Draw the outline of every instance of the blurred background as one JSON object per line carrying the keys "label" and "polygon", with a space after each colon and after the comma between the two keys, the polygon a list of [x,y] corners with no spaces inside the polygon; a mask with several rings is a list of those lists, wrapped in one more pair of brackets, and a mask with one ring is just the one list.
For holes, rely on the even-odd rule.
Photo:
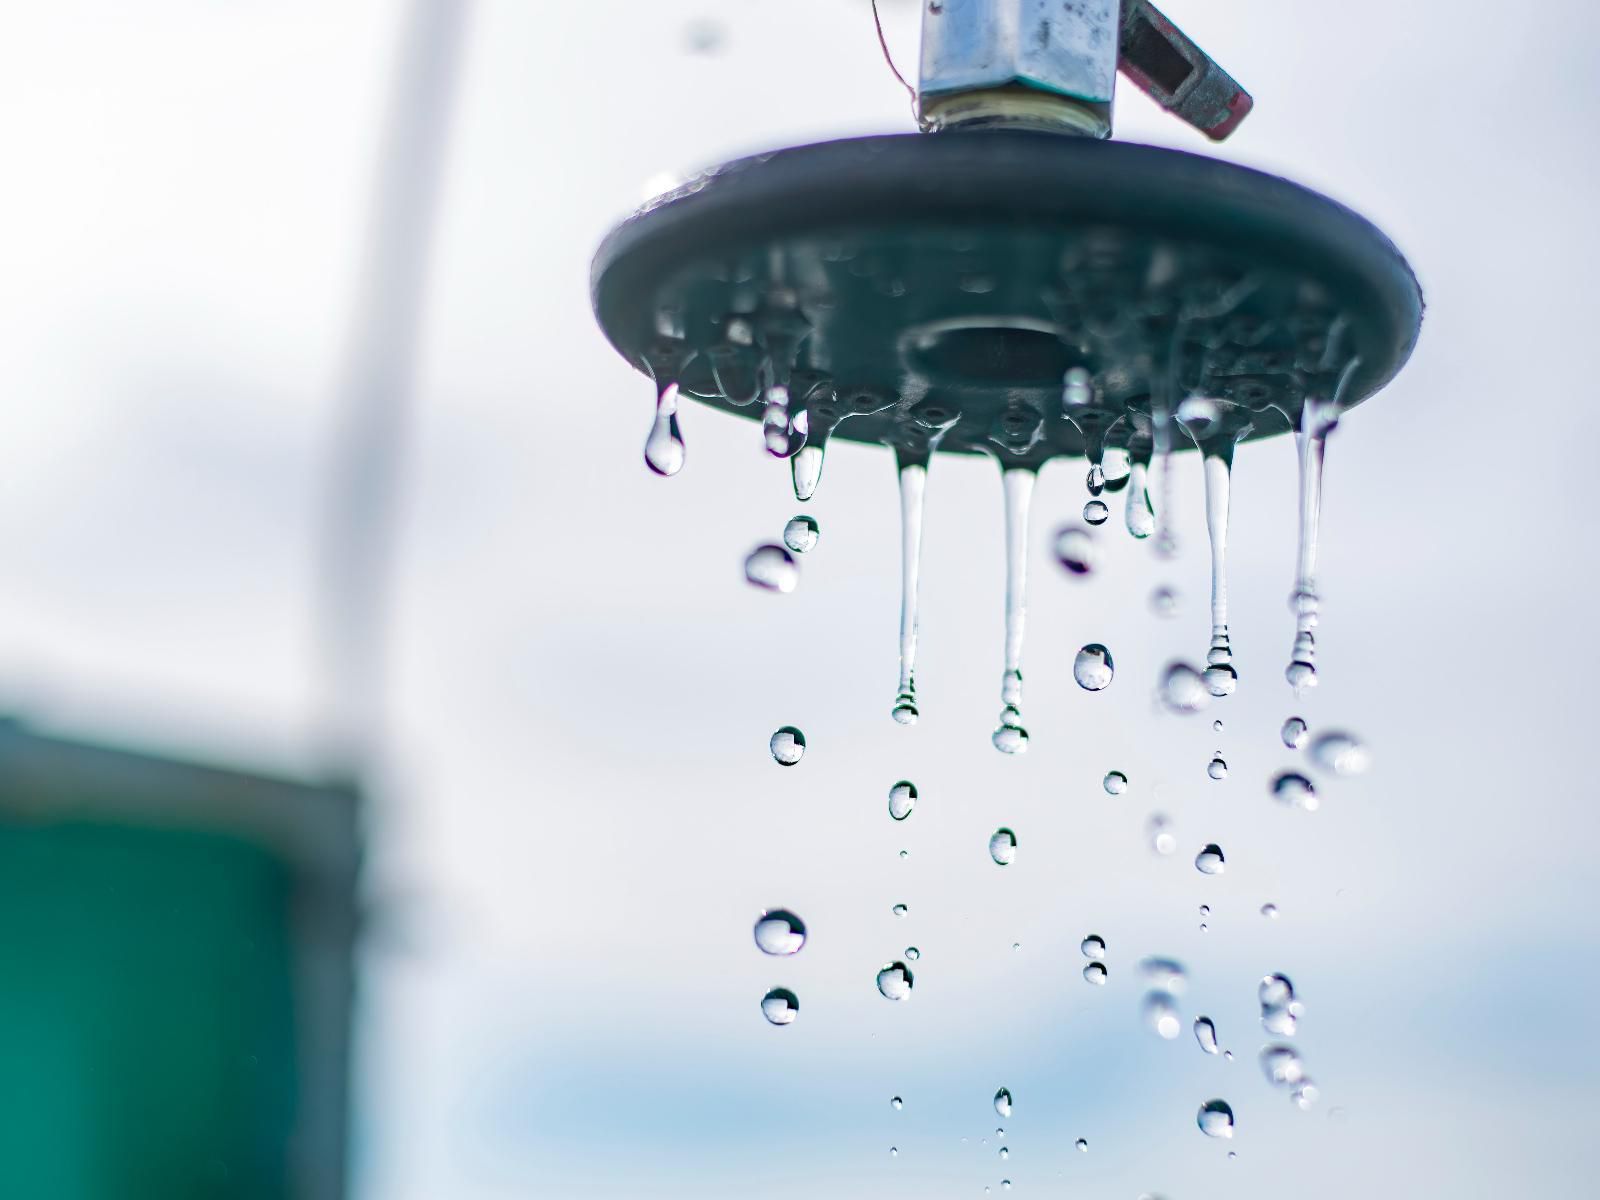
{"label": "blurred background", "polygon": [[[588,258],[628,208],[701,165],[799,142],[912,127],[863,0],[234,2],[0,6],[0,386],[0,1035],[0,1191],[11,1197],[780,1197],[983,1194],[1190,1197],[1580,1194],[1595,1173],[1596,814],[1587,749],[1596,671],[1587,344],[1595,308],[1599,18],[1590,5],[1166,0],[1165,9],[1255,94],[1255,114],[1217,149],[1122,86],[1116,132],[1285,174],[1354,206],[1389,232],[1418,270],[1430,307],[1412,365],[1331,439],[1324,513],[1320,689],[1302,704],[1282,685],[1294,545],[1294,449],[1285,439],[1244,445],[1236,459],[1231,576],[1239,692],[1201,720],[1154,715],[1149,690],[1163,662],[1204,650],[1206,569],[1197,463],[1177,467],[1179,560],[1117,535],[1087,584],[1053,567],[1049,534],[1083,504],[1080,467],[1047,469],[1035,503],[1025,758],[993,753],[1003,596],[1000,488],[992,463],[941,460],[929,480],[918,726],[894,726],[898,511],[888,454],[838,443],[811,512],[822,531],[793,596],[760,595],[741,581],[742,555],[800,509],[752,426],[688,406],[683,474],[660,480],[640,462],[651,389],[606,347],[588,309]],[[1276,732],[1288,713],[1358,732],[1375,757],[1366,778],[1326,781],[1319,813],[1273,805],[1266,780],[1296,760]],[[1306,1005],[1297,1040],[1322,1099],[1303,1113],[1261,1077],[1256,981],[1286,971]],[[1141,1026],[1139,958],[1159,952],[1188,964],[1183,1021],[1209,1014],[1232,1062]],[[803,915],[811,941],[795,959],[766,959],[750,942],[757,914],[782,905]],[[1072,653],[1089,640],[1112,647],[1118,682],[1096,695],[1072,684]],[[918,4],[881,0],[886,36],[904,71],[916,66]],[[921,949],[912,1001],[887,1004],[872,977],[911,944]],[[1217,1096],[1238,1114],[1231,1143],[1201,1136],[1195,1110]],[[766,739],[783,723],[807,733],[803,764],[776,769]],[[757,1003],[776,984],[801,998],[794,1025],[769,1027]],[[1107,939],[1107,986],[1084,985],[1079,940]],[[884,817],[887,788],[907,777],[922,793],[911,821]],[[1179,852],[1151,855],[1144,824],[1158,810],[1173,821]],[[1017,830],[1018,860],[1002,873],[985,852],[996,825]],[[1192,869],[1206,841],[1227,848],[1226,876]],[[1180,591],[1176,620],[1150,614],[1157,584]]]}

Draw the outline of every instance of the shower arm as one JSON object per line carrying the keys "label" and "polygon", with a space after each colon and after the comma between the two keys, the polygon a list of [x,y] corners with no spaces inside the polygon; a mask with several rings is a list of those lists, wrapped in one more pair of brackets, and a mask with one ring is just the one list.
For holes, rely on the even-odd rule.
{"label": "shower arm", "polygon": [[1227,138],[1249,113],[1254,102],[1238,83],[1148,0],[968,0],[928,0],[924,7],[918,102],[924,125],[930,129],[1005,125],[1103,138],[1111,136],[1115,77],[1118,69],[1162,107],[1217,142]]}

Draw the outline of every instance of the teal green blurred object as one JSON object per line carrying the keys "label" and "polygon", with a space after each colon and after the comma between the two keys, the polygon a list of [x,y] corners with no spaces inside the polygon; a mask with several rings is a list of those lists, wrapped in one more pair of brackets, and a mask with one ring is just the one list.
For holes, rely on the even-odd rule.
{"label": "teal green blurred object", "polygon": [[356,793],[352,787],[309,785],[46,738],[0,722],[0,1195],[10,1200],[263,1200],[286,1197],[326,1200],[343,1194],[347,1060],[358,850]]}

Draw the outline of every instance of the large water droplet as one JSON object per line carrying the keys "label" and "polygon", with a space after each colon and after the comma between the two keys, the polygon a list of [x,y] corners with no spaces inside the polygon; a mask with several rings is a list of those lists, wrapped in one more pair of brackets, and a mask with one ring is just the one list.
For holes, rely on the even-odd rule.
{"label": "large water droplet", "polygon": [[1193,1028],[1194,1034],[1201,1049],[1208,1055],[1216,1055],[1220,1052],[1214,1024],[1210,1018],[1201,1015],[1194,1020]]}
{"label": "large water droplet", "polygon": [[1162,680],[1160,694],[1163,703],[1169,711],[1182,715],[1192,714],[1204,708],[1211,701],[1211,691],[1200,673],[1186,663],[1174,662],[1168,666]]}
{"label": "large water droplet", "polygon": [[1306,722],[1298,716],[1290,716],[1283,724],[1280,735],[1284,745],[1291,749],[1299,749],[1304,743],[1307,736],[1308,727]]}
{"label": "large water droplet", "polygon": [[1164,1039],[1171,1040],[1179,1036],[1181,1029],[1181,1020],[1171,994],[1165,991],[1156,990],[1146,994],[1142,1004],[1143,1019],[1150,1029]]}
{"label": "large water droplet", "polygon": [[1177,840],[1169,818],[1162,814],[1157,813],[1152,815],[1146,822],[1146,834],[1150,847],[1156,853],[1164,856],[1173,854],[1177,847]]}
{"label": "large water droplet", "polygon": [[1207,844],[1198,854],[1195,860],[1195,866],[1201,873],[1209,875],[1218,875],[1225,872],[1225,862],[1222,850],[1215,844]]}
{"label": "large water droplet", "polygon": [[806,502],[812,499],[818,487],[824,464],[826,440],[829,427],[823,426],[814,436],[809,433],[809,415],[803,412],[794,422],[794,429],[807,434],[807,441],[790,458],[793,494],[798,502]]}
{"label": "large water droplet", "polygon": [[1309,811],[1316,811],[1320,803],[1316,790],[1309,779],[1297,772],[1285,771],[1277,775],[1270,784],[1273,797],[1280,802]]}
{"label": "large water droplet", "polygon": [[679,397],[678,385],[674,382],[665,385],[658,394],[656,411],[644,450],[646,465],[659,476],[673,476],[681,470],[686,457],[686,448],[680,432],[677,414]]}
{"label": "large water droplet", "polygon": [[1262,1025],[1267,1032],[1281,1036],[1293,1036],[1302,1007],[1296,998],[1292,984],[1286,976],[1276,974],[1264,977],[1258,989]]}
{"label": "large water droplet", "polygon": [[761,1010],[766,1019],[773,1025],[788,1025],[796,1019],[798,1012],[798,1001],[794,992],[786,988],[776,987],[767,992],[761,1002]]}
{"label": "large water droplet", "polygon": [[1077,525],[1067,525],[1058,530],[1054,542],[1054,553],[1061,566],[1071,575],[1083,576],[1092,572],[1098,560],[1098,554],[1093,536],[1087,529]]}
{"label": "large water droplet", "polygon": [[877,988],[885,998],[898,1001],[908,998],[911,993],[914,981],[912,973],[904,962],[893,962],[882,967],[876,977]]}
{"label": "large water droplet", "polygon": [[800,514],[793,517],[786,523],[783,533],[783,540],[788,549],[796,553],[805,553],[813,549],[819,539],[819,526],[815,519],[805,514]]}
{"label": "large water droplet", "polygon": [[1310,746],[1309,755],[1317,765],[1340,776],[1353,776],[1363,774],[1370,766],[1370,754],[1364,745],[1352,735],[1342,731],[1331,731],[1318,736]]}
{"label": "large water droplet", "polygon": [[1087,964],[1083,969],[1082,974],[1086,982],[1096,985],[1104,985],[1107,977],[1107,967],[1098,960]]}
{"label": "large water droplet", "polygon": [[1292,982],[1287,976],[1280,974],[1273,974],[1263,977],[1258,987],[1258,1000],[1262,1007],[1279,1007],[1286,1006],[1296,998]]}
{"label": "large water droplet", "polygon": [[897,821],[903,821],[911,814],[917,801],[918,793],[914,784],[903,780],[893,785],[888,794],[888,807],[891,818]]}
{"label": "large water droplet", "polygon": [[1231,1138],[1234,1133],[1234,1115],[1230,1106],[1220,1098],[1206,1101],[1200,1108],[1197,1117],[1197,1125],[1203,1133],[1214,1138]]}
{"label": "large water droplet", "polygon": [[769,743],[772,756],[777,763],[786,767],[795,765],[801,761],[806,749],[806,740],[802,731],[793,726],[783,726],[772,734]]}
{"label": "large water droplet", "polygon": [[804,946],[806,939],[805,925],[798,916],[784,908],[764,911],[754,926],[754,937],[759,948],[767,954],[783,956],[796,954]]}
{"label": "large water droplet", "polygon": [[1103,787],[1107,794],[1114,795],[1120,795],[1126,791],[1128,784],[1128,777],[1121,771],[1114,770],[1107,773],[1103,780]]}
{"label": "large water droplet", "polygon": [[996,864],[1006,866],[1013,862],[1016,856],[1017,844],[1016,836],[1012,830],[1002,827],[993,834],[989,842],[989,853]]}
{"label": "large water droplet", "polygon": [[1228,774],[1228,765],[1217,751],[1207,766],[1207,774],[1213,780],[1220,781],[1226,779]]}
{"label": "large water droplet", "polygon": [[1109,509],[1106,503],[1099,499],[1091,499],[1085,503],[1082,513],[1083,521],[1092,526],[1099,526],[1104,524],[1109,516]]}
{"label": "large water droplet", "polygon": [[1020,719],[1020,713],[1015,707],[1007,706],[1001,713],[1001,722],[992,734],[992,743],[997,750],[1007,754],[1020,754],[1026,751],[1029,738],[1027,730],[1017,723]]}
{"label": "large water droplet", "polygon": [[1103,938],[1098,935],[1089,935],[1083,939],[1080,945],[1081,952],[1085,957],[1093,959],[1104,957],[1105,952],[1105,943]]}
{"label": "large water droplet", "polygon": [[792,592],[797,584],[799,577],[799,566],[786,548],[775,544],[764,544],[756,548],[747,556],[744,566],[747,581],[760,588],[785,594]]}
{"label": "large water droplet", "polygon": [[996,1112],[1003,1118],[1011,1118],[1013,1107],[1012,1096],[1008,1089],[1002,1087],[995,1093],[993,1102]]}
{"label": "large water droplet", "polygon": [[1269,1045],[1262,1050],[1260,1056],[1260,1064],[1264,1074],[1270,1083],[1281,1086],[1295,1085],[1304,1077],[1303,1063],[1298,1054],[1293,1048],[1282,1045]]}
{"label": "large water droplet", "polygon": [[1091,643],[1082,647],[1075,658],[1073,671],[1076,682],[1085,690],[1096,691],[1103,690],[1112,682],[1114,675],[1114,663],[1110,652],[1103,644]]}

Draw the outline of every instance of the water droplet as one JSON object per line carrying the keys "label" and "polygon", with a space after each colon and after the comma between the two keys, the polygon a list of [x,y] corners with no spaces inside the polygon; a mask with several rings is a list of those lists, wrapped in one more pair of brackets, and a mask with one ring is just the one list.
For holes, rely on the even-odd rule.
{"label": "water droplet", "polygon": [[1306,741],[1308,727],[1306,722],[1298,716],[1291,716],[1284,723],[1281,730],[1281,738],[1285,746],[1291,749],[1299,749]]}
{"label": "water droplet", "polygon": [[1285,771],[1276,776],[1271,783],[1271,792],[1274,798],[1280,802],[1309,811],[1316,811],[1320,803],[1315,789],[1310,780],[1297,772]]}
{"label": "water droplet", "polygon": [[1087,1140],[1083,1138],[1078,1138],[1075,1143],[1076,1148],[1081,1152],[1087,1153],[1089,1146]]}
{"label": "water droplet", "polygon": [[1090,643],[1080,649],[1075,659],[1073,671],[1076,682],[1084,689],[1090,691],[1103,690],[1113,681],[1114,665],[1110,651],[1102,644]]}
{"label": "water droplet", "polygon": [[819,526],[815,519],[806,514],[800,514],[793,517],[786,523],[783,533],[783,540],[788,549],[796,553],[805,553],[813,549],[819,539]]}
{"label": "water droplet", "polygon": [[1291,981],[1282,974],[1264,976],[1258,987],[1258,999],[1262,1007],[1277,1007],[1286,1006],[1295,999],[1295,992]]}
{"label": "water droplet", "polygon": [[[997,1139],[1002,1140],[1006,1137],[1006,1130],[1002,1127],[995,1130],[995,1135]],[[984,1144],[987,1144],[987,1139],[984,1139]]]}
{"label": "water droplet", "polygon": [[773,1025],[788,1025],[796,1019],[798,1012],[798,1001],[794,992],[786,988],[776,987],[768,991],[761,1001],[761,1010],[766,1019]]}
{"label": "water droplet", "polygon": [[787,386],[775,385],[768,388],[762,416],[763,441],[769,453],[775,457],[787,458],[798,451],[804,440],[798,446],[794,435],[798,431],[790,416],[790,394]]}
{"label": "water droplet", "polygon": [[1107,794],[1114,795],[1120,795],[1126,791],[1128,784],[1128,777],[1121,771],[1114,770],[1107,773],[1103,780],[1103,787]]}
{"label": "water droplet", "polygon": [[1016,754],[1026,752],[1029,736],[1026,730],[1014,722],[1015,718],[1006,719],[1007,714],[1017,714],[1017,710],[1008,708],[1002,714],[1002,722],[992,733],[992,742],[996,749],[1007,754]]}
{"label": "water droplet", "polygon": [[1199,909],[1200,915],[1205,916],[1209,916],[1211,911],[1209,904],[1200,904]]}
{"label": "water droplet", "polygon": [[1092,526],[1099,526],[1105,523],[1109,516],[1109,508],[1104,501],[1097,499],[1091,499],[1085,503],[1082,513],[1083,521]]}
{"label": "water droplet", "polygon": [[1171,712],[1182,715],[1192,714],[1205,707],[1211,701],[1211,691],[1200,673],[1186,663],[1175,662],[1168,665],[1162,680],[1160,695],[1165,707]]}
{"label": "water droplet", "polygon": [[1264,977],[1258,989],[1262,1025],[1267,1032],[1281,1036],[1293,1036],[1302,1007],[1296,998],[1292,984],[1286,976],[1276,974]]}
{"label": "water droplet", "polygon": [[1169,818],[1160,813],[1151,815],[1146,824],[1146,835],[1152,850],[1156,853],[1164,856],[1174,853],[1177,847],[1177,841]]}
{"label": "water droplet", "polygon": [[1269,1033],[1279,1036],[1293,1036],[1297,1029],[1299,1004],[1292,1004],[1283,1008],[1265,1009],[1262,1016],[1262,1026]]}
{"label": "water droplet", "polygon": [[1298,1054],[1292,1047],[1281,1045],[1269,1045],[1260,1052],[1260,1064],[1264,1074],[1270,1083],[1281,1086],[1293,1085],[1300,1082],[1304,1076],[1303,1064]]}
{"label": "water droplet", "polygon": [[752,550],[745,560],[744,568],[747,581],[760,588],[785,594],[792,592],[798,583],[799,575],[798,565],[787,549],[775,544],[764,544]]}
{"label": "water droplet", "polygon": [[647,466],[658,475],[670,477],[678,473],[686,459],[686,448],[679,429],[678,416],[679,388],[674,381],[665,385],[658,394],[656,411],[644,450],[644,456]]}
{"label": "water droplet", "polygon": [[1274,904],[1269,902],[1261,906],[1260,913],[1264,918],[1271,919],[1277,919],[1279,915],[1279,908]]}
{"label": "water droplet", "polygon": [[1319,766],[1340,776],[1355,776],[1363,773],[1370,767],[1370,754],[1364,745],[1352,735],[1341,731],[1330,731],[1319,736],[1312,743],[1308,752],[1312,760]]}
{"label": "water droplet", "polygon": [[1226,762],[1218,751],[1207,765],[1207,774],[1211,779],[1219,781],[1226,779],[1228,774],[1228,767]]}
{"label": "water droplet", "polygon": [[1080,525],[1067,525],[1057,531],[1054,543],[1054,552],[1058,562],[1070,575],[1081,576],[1089,574],[1094,568],[1098,560],[1098,554],[1093,535]]}
{"label": "water droplet", "polygon": [[1171,994],[1165,991],[1158,991],[1147,992],[1143,1002],[1143,1018],[1146,1024],[1163,1039],[1170,1040],[1175,1039],[1181,1031],[1181,1021]]}
{"label": "water droplet", "polygon": [[1197,1117],[1197,1124],[1201,1131],[1211,1138],[1232,1138],[1234,1131],[1234,1115],[1230,1106],[1220,1098],[1206,1101],[1200,1108]]}
{"label": "water droplet", "polygon": [[1020,951],[1020,942],[1014,942],[1011,947],[1014,953]]}
{"label": "water droplet", "polygon": [[1183,964],[1173,959],[1159,956],[1152,956],[1141,960],[1139,967],[1141,974],[1155,987],[1173,994],[1182,994],[1187,988],[1187,972]]}
{"label": "water droplet", "polygon": [[893,962],[882,967],[876,977],[877,988],[884,997],[891,1000],[900,1001],[908,998],[911,993],[914,981],[912,973],[904,962]]}
{"label": "water droplet", "polygon": [[993,834],[989,842],[989,853],[996,864],[1003,866],[1011,864],[1016,857],[1017,839],[1012,829],[1002,827]]}
{"label": "water droplet", "polygon": [[1199,853],[1195,860],[1195,866],[1201,873],[1209,875],[1218,875],[1225,872],[1225,862],[1222,850],[1215,844],[1207,844]]}
{"label": "water droplet", "polygon": [[1083,969],[1082,974],[1086,982],[1096,985],[1104,985],[1107,977],[1107,968],[1103,963],[1096,961],[1087,964]]}
{"label": "water droplet", "polygon": [[1150,598],[1150,609],[1158,617],[1169,620],[1178,614],[1179,600],[1176,590],[1168,586],[1159,586],[1152,591]]}
{"label": "water droplet", "polygon": [[904,859],[908,858],[909,854],[908,850],[903,849],[899,851],[899,858]]}
{"label": "water droplet", "polygon": [[995,1093],[993,1101],[996,1112],[1003,1118],[1009,1119],[1012,1113],[1013,1105],[1012,1096],[1008,1089],[1002,1087]]}
{"label": "water droplet", "polygon": [[1093,959],[1103,957],[1105,953],[1105,941],[1098,935],[1089,935],[1083,939],[1080,945],[1081,952],[1085,957]]}
{"label": "water droplet", "polygon": [[782,956],[791,955],[800,952],[806,941],[805,925],[798,916],[785,909],[765,910],[754,926],[754,935],[757,946],[766,954]]}
{"label": "water droplet", "polygon": [[907,915],[908,911],[908,906],[902,902],[893,906],[892,910],[892,914],[897,917],[903,917]]}
{"label": "water droplet", "polygon": [[1216,1055],[1220,1053],[1214,1024],[1210,1018],[1201,1015],[1194,1020],[1193,1028],[1194,1034],[1201,1049],[1208,1055]]}
{"label": "water droplet", "polygon": [[920,951],[916,946],[911,946],[906,949],[904,956],[908,961],[916,961],[920,959]]}
{"label": "water droplet", "polygon": [[1002,1190],[1010,1191],[1012,1187],[1012,1182],[1008,1179],[1004,1179],[1001,1183]]}
{"label": "water droplet", "polygon": [[893,1110],[898,1111],[902,1110],[903,1106],[903,1102],[902,1098],[898,1096],[892,1097],[890,1102]]}
{"label": "water droplet", "polygon": [[1212,728],[1213,732],[1220,733],[1224,731],[1224,722],[1220,719],[1215,719],[1212,724]]}
{"label": "water droplet", "polygon": [[802,731],[792,726],[783,726],[772,734],[769,743],[772,756],[777,763],[783,766],[793,766],[800,762],[805,752],[806,740]]}
{"label": "water droplet", "polygon": [[893,785],[888,794],[888,806],[890,817],[896,821],[904,821],[914,809],[918,795],[915,785],[907,781],[900,781]]}
{"label": "water droplet", "polygon": [[[816,492],[824,466],[826,440],[831,427],[823,426],[815,436],[808,436],[807,441],[790,457],[792,486],[795,499],[800,502],[810,501]],[[809,435],[809,415],[803,411],[793,423],[793,429],[798,433]]]}
{"label": "water droplet", "polygon": [[1312,1080],[1306,1078],[1291,1092],[1291,1100],[1301,1111],[1307,1111],[1315,1105],[1320,1096],[1320,1090]]}

